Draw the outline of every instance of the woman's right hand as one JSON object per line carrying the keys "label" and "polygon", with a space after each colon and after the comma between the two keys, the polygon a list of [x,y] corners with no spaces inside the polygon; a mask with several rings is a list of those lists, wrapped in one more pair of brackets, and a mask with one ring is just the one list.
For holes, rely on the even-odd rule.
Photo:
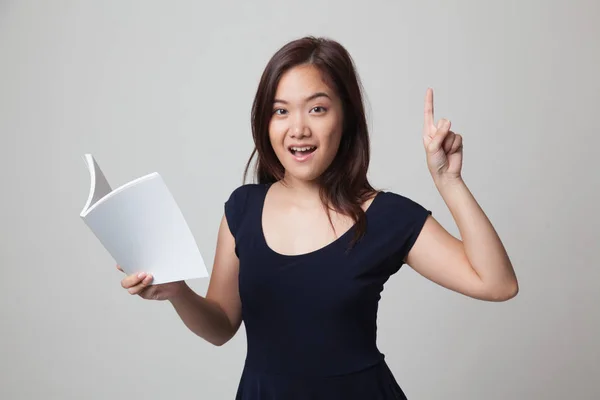
{"label": "woman's right hand", "polygon": [[[122,279],[121,286],[125,289],[132,295],[138,295],[145,299],[162,301],[163,300],[169,300],[181,293],[186,285],[185,281],[170,282],[161,284],[151,285],[152,279],[153,279],[152,275],[142,272],[143,273],[129,275]],[[122,268],[117,264],[117,269],[124,273]]]}

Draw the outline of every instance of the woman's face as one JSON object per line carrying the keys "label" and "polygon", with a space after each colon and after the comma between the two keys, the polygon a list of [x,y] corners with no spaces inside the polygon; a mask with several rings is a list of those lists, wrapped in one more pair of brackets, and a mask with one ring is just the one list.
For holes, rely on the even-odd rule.
{"label": "woman's face", "polygon": [[342,105],[337,95],[323,80],[320,71],[312,65],[301,65],[288,70],[281,78],[277,88],[273,105],[273,111],[269,125],[269,133],[270,141],[276,155],[285,169],[285,177],[306,181],[312,181],[319,177],[328,167],[335,157],[341,140],[343,120]]}

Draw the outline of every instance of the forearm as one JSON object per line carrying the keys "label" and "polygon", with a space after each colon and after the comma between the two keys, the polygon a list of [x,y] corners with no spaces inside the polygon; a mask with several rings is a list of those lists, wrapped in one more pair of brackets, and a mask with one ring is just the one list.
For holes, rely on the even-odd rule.
{"label": "forearm", "polygon": [[235,334],[235,330],[232,326],[225,312],[220,308],[218,304],[199,295],[186,285],[185,285],[178,294],[169,300],[185,325],[193,332],[204,339],[213,344],[219,346],[225,343]]}
{"label": "forearm", "polygon": [[471,265],[484,283],[492,292],[500,293],[503,297],[506,292],[511,296],[517,293],[518,287],[516,277],[509,257],[496,231],[484,212],[462,179],[455,179],[451,181],[437,181],[436,186],[449,209],[459,230],[463,244],[465,253]]}

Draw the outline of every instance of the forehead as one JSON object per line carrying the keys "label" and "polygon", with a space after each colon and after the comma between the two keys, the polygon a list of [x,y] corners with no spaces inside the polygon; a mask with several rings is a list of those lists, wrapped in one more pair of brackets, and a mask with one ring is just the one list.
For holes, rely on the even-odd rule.
{"label": "forehead", "polygon": [[332,89],[324,80],[321,71],[313,65],[300,65],[292,68],[284,73],[280,79],[275,95],[276,98],[290,100],[306,98],[316,92],[324,92],[331,96],[335,95]]}

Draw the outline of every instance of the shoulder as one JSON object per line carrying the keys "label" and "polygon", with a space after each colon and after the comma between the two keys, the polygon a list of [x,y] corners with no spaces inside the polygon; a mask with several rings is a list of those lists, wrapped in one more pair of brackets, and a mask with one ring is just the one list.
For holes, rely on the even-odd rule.
{"label": "shoulder", "polygon": [[390,191],[380,191],[376,199],[381,205],[380,209],[383,209],[388,216],[394,215],[402,217],[408,217],[416,215],[421,216],[424,214],[431,214],[431,211],[422,204],[405,195]]}
{"label": "shoulder", "polygon": [[417,238],[429,216],[432,215],[432,211],[424,205],[405,195],[393,192],[384,191],[379,193],[376,199],[378,203],[372,214],[376,229],[387,232],[398,240],[403,246],[403,256],[408,251]]}
{"label": "shoulder", "polygon": [[244,184],[233,189],[230,193],[228,198],[226,202],[235,202],[244,201],[254,194],[258,193],[260,191],[265,189],[265,185],[253,183]]}
{"label": "shoulder", "polygon": [[387,249],[392,253],[394,262],[391,274],[399,269],[421,232],[428,218],[432,213],[427,207],[408,196],[393,192],[387,191],[380,191],[371,206],[373,209],[369,216],[369,220],[378,242],[384,243]]}
{"label": "shoulder", "polygon": [[260,200],[267,187],[266,185],[253,183],[251,184],[244,184],[233,189],[230,193],[224,205],[225,216],[231,231],[235,234],[241,222],[248,210],[253,207],[259,207],[261,203]]}

